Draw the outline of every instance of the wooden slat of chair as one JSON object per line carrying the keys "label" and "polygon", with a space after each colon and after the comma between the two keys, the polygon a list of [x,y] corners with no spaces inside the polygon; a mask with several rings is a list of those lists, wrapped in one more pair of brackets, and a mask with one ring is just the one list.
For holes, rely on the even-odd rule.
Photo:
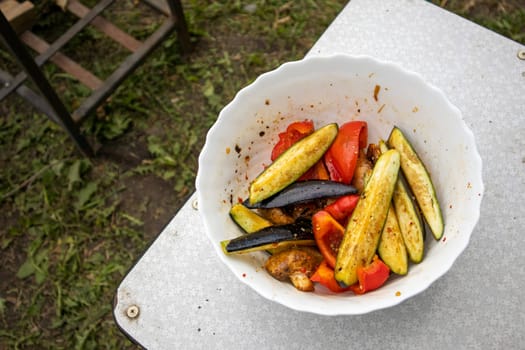
{"label": "wooden slat of chair", "polygon": [[[98,16],[92,20],[91,25],[98,29],[130,51],[134,52],[138,50],[143,43],[123,31],[114,25],[114,24],[100,16]],[[67,10],[74,14],[76,16],[80,18],[84,17],[84,16],[91,10],[76,0],[69,0],[67,3]]]}
{"label": "wooden slat of chair", "polygon": [[163,13],[166,15],[168,15],[170,14],[170,10],[166,1],[160,0],[144,0],[144,2],[145,2],[154,8]]}
{"label": "wooden slat of chair", "polygon": [[18,34],[30,28],[34,23],[36,19],[36,10],[33,4],[29,1],[24,1],[20,3],[14,0],[2,0],[0,3],[0,9],[8,21],[11,26]]}
{"label": "wooden slat of chair", "polygon": [[[100,87],[103,83],[100,79],[64,54],[57,52],[49,59],[64,71],[71,75],[92,90],[95,90]],[[29,31],[27,31],[20,35],[21,40],[27,45],[40,54],[46,51],[50,45],[44,40]]]}

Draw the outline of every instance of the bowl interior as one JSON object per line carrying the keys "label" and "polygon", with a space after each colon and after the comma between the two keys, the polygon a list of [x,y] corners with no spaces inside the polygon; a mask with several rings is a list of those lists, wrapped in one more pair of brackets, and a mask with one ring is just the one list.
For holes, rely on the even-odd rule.
{"label": "bowl interior", "polygon": [[[221,259],[237,277],[265,297],[297,310],[329,315],[340,314],[359,314],[393,305],[420,292],[448,270],[454,261],[467,245],[472,231],[478,219],[483,187],[481,176],[481,161],[471,132],[463,121],[459,109],[452,105],[440,90],[426,83],[418,74],[407,71],[392,63],[381,62],[371,58],[336,55],[328,57],[314,57],[284,64],[274,71],[262,75],[253,83],[240,91],[221,112],[217,121],[209,132],[199,160],[199,169],[196,183],[199,206],[207,234]],[[425,258],[422,263],[410,266],[408,276],[391,278],[382,289],[356,297],[350,292],[337,295],[317,285],[315,293],[300,293],[289,284],[277,281],[267,274],[262,267],[267,257],[264,253],[225,257],[220,248],[220,241],[238,236],[242,233],[227,214],[231,205],[247,197],[249,184],[270,161],[270,152],[280,133],[291,121],[313,119],[316,128],[331,122],[343,123],[350,120],[363,120],[368,122],[370,144],[387,138],[394,125],[400,127],[407,135],[431,174],[443,212],[446,232],[440,241],[435,241],[427,230]]]}

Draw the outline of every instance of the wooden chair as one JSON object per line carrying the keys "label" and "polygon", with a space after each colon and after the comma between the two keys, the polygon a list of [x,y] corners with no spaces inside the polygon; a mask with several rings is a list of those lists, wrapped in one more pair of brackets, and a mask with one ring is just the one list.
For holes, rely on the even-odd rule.
{"label": "wooden chair", "polygon": [[[23,9],[30,13],[32,5],[28,0],[20,3],[13,0],[8,0],[11,7],[0,5],[0,38],[16,59],[24,71],[14,76],[0,70],[0,81],[4,86],[0,90],[0,101],[14,91],[51,119],[63,127],[84,155],[94,156],[94,149],[80,132],[79,126],[83,119],[104,102],[127,76],[133,72],[154,49],[176,29],[182,51],[186,53],[191,49],[188,30],[180,0],[144,0],[165,18],[161,26],[145,40],[141,42],[118,28],[101,15],[115,0],[101,0],[92,8],[87,8],[77,0],[62,1],[65,9],[79,18],[77,22],[52,43],[48,43],[31,32],[27,27],[31,22],[31,16],[23,15]],[[59,51],[88,24],[93,26],[131,52],[120,66],[103,81]],[[69,112],[39,67],[48,61],[52,62],[93,91],[91,95],[84,100],[76,110]],[[32,79],[39,91],[39,94],[25,85],[27,78]],[[38,55],[33,59],[25,45],[36,51]]]}

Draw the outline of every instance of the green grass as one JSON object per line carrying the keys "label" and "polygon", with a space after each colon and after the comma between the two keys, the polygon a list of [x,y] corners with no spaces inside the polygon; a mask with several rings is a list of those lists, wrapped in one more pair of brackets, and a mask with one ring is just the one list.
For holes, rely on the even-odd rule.
{"label": "green grass", "polygon": [[[195,48],[189,56],[182,56],[175,36],[170,37],[83,125],[84,134],[102,145],[99,156],[91,160],[81,157],[63,131],[14,95],[0,103],[0,348],[121,349],[136,347],[120,333],[113,321],[111,312],[114,293],[123,275],[193,191],[198,157],[206,132],[215,120],[219,111],[239,89],[252,81],[261,73],[274,68],[283,62],[302,58],[346,3],[342,0],[313,1],[307,0],[285,2],[273,0],[225,1],[187,0],[183,1]],[[493,1],[471,1],[475,6],[467,7],[466,2],[448,1],[446,7],[518,41],[524,42],[525,11],[507,1],[508,7],[502,9]],[[65,52],[101,77],[106,76],[126,53],[89,28],[66,48]],[[109,18],[136,37],[145,38],[159,23],[152,14],[133,1],[122,0]],[[77,106],[90,91],[51,65],[45,65],[45,72],[70,109]],[[41,8],[46,17],[34,30],[51,41],[70,21],[48,3]],[[5,52],[0,51],[0,68],[13,68],[13,62]]]}
{"label": "green grass", "polygon": [[[185,9],[195,47],[188,57],[182,57],[175,35],[168,39],[83,125],[84,132],[103,145],[100,156],[91,160],[81,157],[61,129],[28,107],[14,95],[2,103],[0,125],[0,204],[2,209],[0,242],[2,271],[0,279],[0,348],[61,348],[66,349],[135,348],[114,325],[111,312],[113,295],[124,274],[160,230],[193,191],[198,154],[206,133],[223,105],[241,88],[261,73],[286,61],[302,57],[343,6],[343,1],[329,1],[321,8],[313,1],[288,2],[254,1],[255,11],[247,11],[240,1],[185,1]],[[101,77],[106,76],[125,54],[93,29],[87,29],[63,51]],[[152,16],[141,16],[142,6],[138,7],[131,1],[121,1],[111,19],[138,38],[144,38],[156,28],[158,21]],[[90,91],[51,65],[46,65],[46,73],[70,109],[77,106]],[[61,14],[48,7],[48,18],[34,30],[50,41],[70,22],[60,20]],[[8,55],[2,54],[3,65],[12,67]],[[143,186],[157,194],[142,195]]]}
{"label": "green grass", "polygon": [[525,44],[525,3],[520,0],[504,0],[500,1],[488,0],[472,0],[468,1],[460,0],[433,0],[433,3],[440,5],[444,4],[447,9],[460,15],[500,34],[520,43]]}

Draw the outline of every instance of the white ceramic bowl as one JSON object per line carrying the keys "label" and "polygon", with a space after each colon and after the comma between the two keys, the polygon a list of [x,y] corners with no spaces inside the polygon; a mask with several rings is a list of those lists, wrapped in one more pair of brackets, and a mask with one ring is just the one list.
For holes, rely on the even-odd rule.
{"label": "white ceramic bowl", "polygon": [[[265,297],[293,309],[326,315],[360,314],[392,306],[422,291],[446,272],[467,245],[471,234],[478,220],[483,192],[481,173],[481,159],[477,151],[473,135],[463,120],[460,110],[451,104],[440,90],[424,82],[420,75],[405,70],[395,64],[378,61],[372,58],[336,55],[327,57],[313,57],[284,64],[275,70],[261,75],[250,85],[242,89],[222,111],[207,136],[206,142],[199,159],[199,168],[196,182],[199,209],[208,236],[219,257],[240,280]],[[231,204],[247,197],[249,184],[270,162],[270,151],[278,135],[291,121],[313,119],[316,128],[331,122],[343,123],[350,120],[364,120],[368,122],[370,144],[388,136],[394,124],[406,132],[431,174],[444,215],[445,231],[443,238],[436,242],[428,231],[423,263],[410,266],[408,275],[392,278],[378,290],[359,296],[352,293],[335,294],[318,285],[313,293],[298,292],[290,283],[280,282],[272,278],[262,267],[267,256],[264,252],[238,256],[224,256],[219,241],[236,237],[242,233],[228,215]],[[376,85],[381,87],[375,100],[374,91]]]}

